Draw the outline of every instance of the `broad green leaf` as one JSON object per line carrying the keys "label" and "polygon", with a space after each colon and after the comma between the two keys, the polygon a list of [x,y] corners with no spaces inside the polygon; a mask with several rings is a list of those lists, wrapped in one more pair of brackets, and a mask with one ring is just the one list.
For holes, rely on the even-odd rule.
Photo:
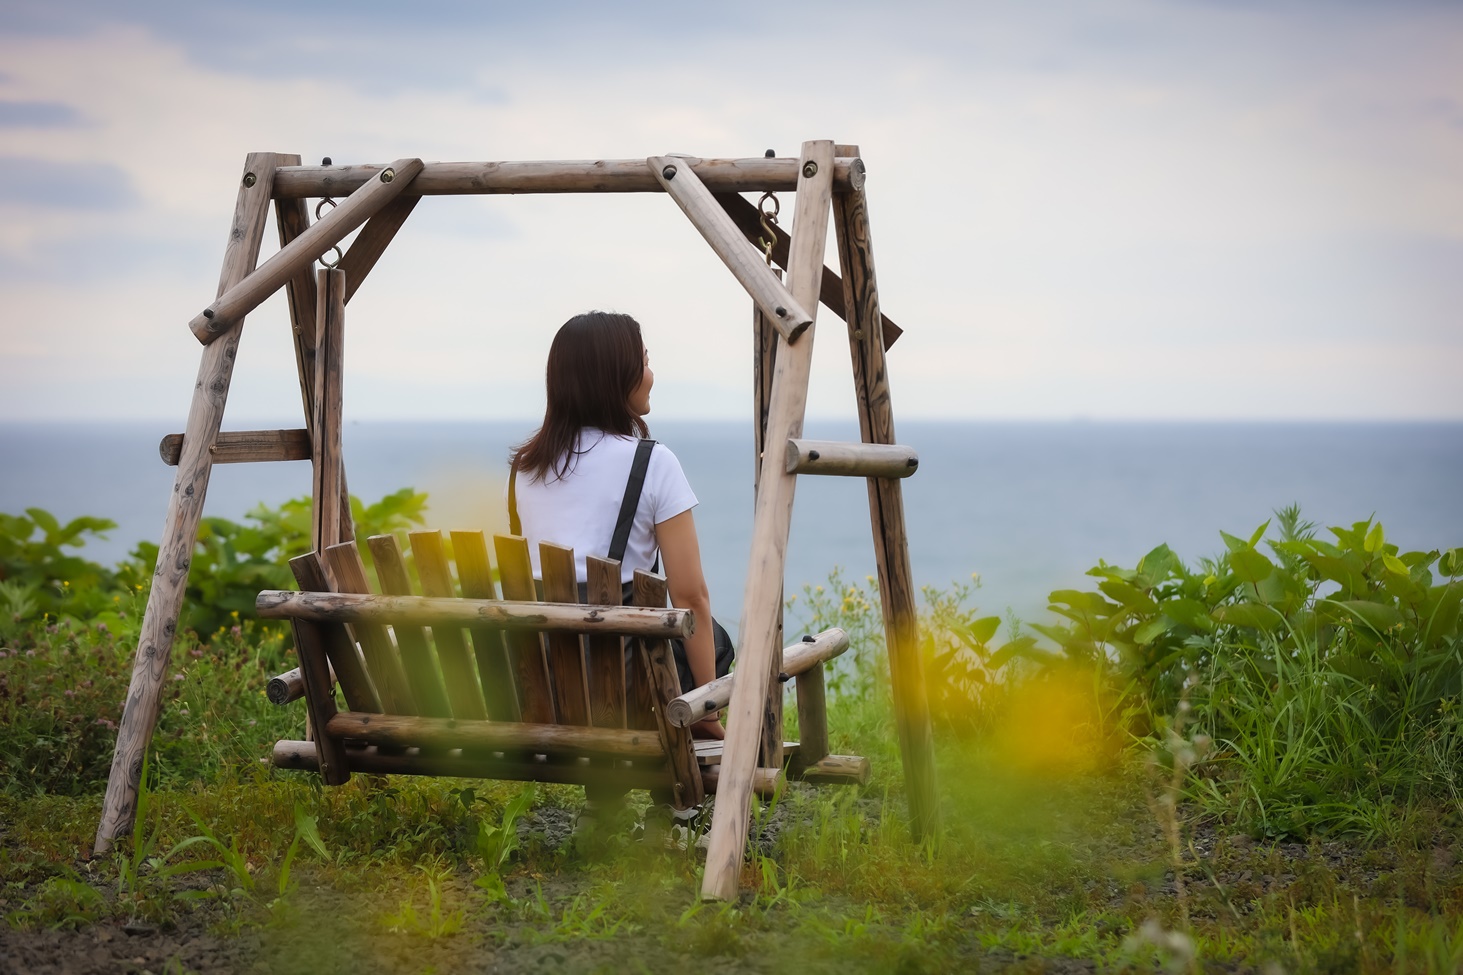
{"label": "broad green leaf", "polygon": [[1168,631],[1172,627],[1172,622],[1168,617],[1160,615],[1144,624],[1134,632],[1133,637],[1136,642],[1141,645],[1147,645],[1159,636]]}
{"label": "broad green leaf", "polygon": [[972,639],[978,644],[985,644],[994,636],[1000,625],[1001,617],[991,616],[977,619],[970,624],[968,631]]}
{"label": "broad green leaf", "polygon": [[1241,551],[1251,546],[1243,539],[1220,530],[1220,534],[1230,553]]}
{"label": "broad green leaf", "polygon": [[1058,606],[1065,605],[1081,613],[1096,615],[1108,615],[1113,607],[1098,593],[1076,590],[1058,590],[1050,593],[1049,600],[1053,609],[1059,612]]}
{"label": "broad green leaf", "polygon": [[1161,612],[1172,621],[1196,629],[1207,631],[1212,630],[1214,625],[1207,606],[1197,600],[1182,598],[1164,601],[1161,605]]}
{"label": "broad green leaf", "polygon": [[25,512],[30,518],[48,537],[48,542],[60,529],[59,521],[49,512],[38,507],[25,508]]}
{"label": "broad green leaf", "polygon": [[1336,609],[1338,618],[1355,623],[1360,622],[1379,634],[1402,622],[1403,618],[1400,612],[1393,606],[1364,600],[1322,600],[1317,603],[1324,603]]}
{"label": "broad green leaf", "polygon": [[1098,588],[1109,597],[1128,608],[1138,610],[1146,614],[1156,612],[1157,604],[1149,594],[1127,582],[1116,580],[1107,580],[1099,584]]}
{"label": "broad green leaf", "polygon": [[323,859],[329,860],[329,854],[318,831],[316,817],[307,814],[300,805],[296,803],[295,810],[296,835],[300,838]]}
{"label": "broad green leaf", "polygon": [[1408,566],[1400,559],[1393,555],[1384,553],[1381,557],[1383,564],[1388,571],[1406,578],[1410,578],[1410,572]]}
{"label": "broad green leaf", "polygon": [[1453,577],[1463,574],[1463,548],[1454,548],[1443,553],[1439,561],[1439,571],[1445,575]]}
{"label": "broad green leaf", "polygon": [[1259,603],[1242,603],[1240,604],[1216,607],[1211,615],[1214,620],[1225,625],[1249,627],[1262,630],[1266,632],[1273,632],[1285,624],[1285,618],[1273,608]]}
{"label": "broad green leaf", "polygon": [[1270,524],[1269,519],[1254,531],[1248,542],[1248,547],[1254,548],[1263,537]]}
{"label": "broad green leaf", "polygon": [[1049,652],[1036,647],[1034,637],[1022,636],[1005,644],[992,655],[989,665],[992,670],[999,669],[1014,659],[1021,658],[1047,665],[1057,662],[1060,658]]}
{"label": "broad green leaf", "polygon": [[1246,582],[1256,583],[1268,577],[1274,570],[1274,565],[1268,557],[1250,547],[1230,552],[1230,564],[1237,577]]}
{"label": "broad green leaf", "polygon": [[1378,521],[1367,534],[1365,539],[1364,546],[1366,552],[1375,554],[1381,551],[1384,545],[1384,533],[1382,524]]}

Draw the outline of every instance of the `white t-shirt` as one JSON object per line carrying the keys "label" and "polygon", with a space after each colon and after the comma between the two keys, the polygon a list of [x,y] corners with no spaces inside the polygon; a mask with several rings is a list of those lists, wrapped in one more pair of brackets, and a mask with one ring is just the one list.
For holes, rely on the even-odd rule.
{"label": "white t-shirt", "polygon": [[[550,472],[542,482],[519,470],[516,483],[516,499],[523,536],[527,537],[534,576],[541,579],[539,542],[548,541],[573,548],[578,582],[587,581],[585,556],[607,557],[636,451],[637,440],[587,428],[582,431],[577,455],[562,479]],[[630,582],[636,569],[652,570],[659,550],[654,527],[698,504],[697,500],[674,453],[658,442],[651,452],[645,482],[621,564],[622,582]]]}

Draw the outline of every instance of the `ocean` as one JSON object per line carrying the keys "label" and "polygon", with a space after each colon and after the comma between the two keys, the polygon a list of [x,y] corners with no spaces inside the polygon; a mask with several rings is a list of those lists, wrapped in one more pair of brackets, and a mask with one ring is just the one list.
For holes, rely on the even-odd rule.
{"label": "ocean", "polygon": [[[936,422],[908,421],[898,425],[898,440],[919,450],[920,469],[903,483],[912,566],[917,584],[941,587],[978,581],[971,601],[985,612],[1042,620],[1048,591],[1085,585],[1084,571],[1101,560],[1127,566],[1164,541],[1188,561],[1223,550],[1219,530],[1246,536],[1280,508],[1295,502],[1321,528],[1376,517],[1402,550],[1463,546],[1463,423]],[[0,513],[38,505],[64,519],[88,513],[116,521],[119,527],[81,553],[106,564],[125,557],[138,540],[158,540],[174,472],[157,457],[158,439],[180,428],[155,421],[83,424],[0,424]],[[407,485],[429,493],[431,527],[505,530],[502,495],[508,447],[531,431],[532,423],[359,423],[346,426],[345,459],[350,490],[369,502]],[[714,613],[735,632],[750,546],[753,464],[749,424],[729,422],[655,423],[651,433],[676,452],[700,500],[696,516]],[[786,574],[788,594],[824,582],[835,568],[859,582],[875,572],[866,487],[862,479],[803,477],[798,484]],[[238,520],[258,503],[273,505],[310,491],[309,464],[297,463],[218,465],[212,477],[204,513]],[[854,424],[809,420],[804,435],[818,439],[858,439]]]}

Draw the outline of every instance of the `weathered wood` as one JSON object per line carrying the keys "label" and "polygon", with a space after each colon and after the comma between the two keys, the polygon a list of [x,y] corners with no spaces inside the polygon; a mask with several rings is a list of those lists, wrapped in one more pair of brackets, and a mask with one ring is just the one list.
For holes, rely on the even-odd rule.
{"label": "weathered wood", "polygon": [[[310,431],[303,429],[235,431],[218,433],[210,448],[213,464],[309,460],[312,454]],[[159,452],[163,462],[169,466],[177,466],[182,452],[184,433],[164,435],[159,445]]]}
{"label": "weathered wood", "polygon": [[[772,388],[779,334],[772,324],[754,303],[753,329],[754,333],[754,460],[753,483],[754,511],[758,475],[766,443],[767,424],[771,406]],[[764,709],[762,734],[759,749],[759,764],[768,767],[781,767],[784,763],[784,694],[780,683],[773,685],[774,676],[769,675],[769,686]],[[779,605],[777,623],[780,643],[782,628],[784,607]],[[786,247],[785,233],[777,233],[775,238]]]}
{"label": "weathered wood", "polygon": [[[587,648],[591,721],[595,727],[625,728],[626,702],[624,639],[617,635],[591,633],[586,640]],[[623,599],[620,562],[589,555],[586,559],[587,583],[587,603],[594,605],[619,606]]]}
{"label": "weathered wood", "polygon": [[393,200],[374,216],[370,218],[340,260],[337,267],[347,275],[345,301],[349,302],[366,278],[409,215],[421,199],[420,195],[402,195]]}
{"label": "weathered wood", "polygon": [[[488,715],[494,721],[519,721],[519,709],[512,673],[505,650],[502,630],[491,626],[479,624],[468,627],[472,637],[477,667]],[[450,535],[463,598],[496,600],[497,594],[492,577],[485,536],[482,531],[452,531]]]}
{"label": "weathered wood", "polygon": [[[448,162],[428,162],[407,191],[414,195],[456,195],[548,193],[659,192],[662,188],[641,159],[607,160]],[[679,165],[691,168],[705,185],[719,192],[791,191],[798,185],[799,160],[784,158],[707,159],[676,157]],[[380,172],[380,164],[285,166],[275,173],[274,196],[278,199],[301,199],[352,194]],[[862,161],[844,157],[835,161],[834,185],[841,190],[863,181],[865,175]]]}
{"label": "weathered wood", "polygon": [[[632,765],[622,762],[591,764],[588,756],[561,755],[481,754],[461,749],[416,748],[384,750],[376,745],[362,748],[346,747],[346,760],[353,773],[427,775],[572,784],[600,784],[622,788],[663,789],[669,785],[669,773],[662,767],[639,763]],[[319,771],[313,742],[282,740],[275,743],[271,760],[276,767],[304,771]]]}
{"label": "weathered wood", "polygon": [[[99,854],[110,850],[114,839],[131,830],[143,762],[155,726],[172,647],[212,467],[212,455],[207,448],[216,441],[231,379],[242,326],[237,322],[201,357],[174,487],[165,517],[156,570],[145,610],[126,703],[120,724],[94,849]],[[277,157],[272,152],[247,155],[220,276],[219,295],[227,291],[254,269],[262,240]]]}
{"label": "weathered wood", "polygon": [[518,752],[528,754],[568,754],[627,759],[656,759],[664,756],[659,737],[646,731],[586,727],[560,724],[537,724],[447,719],[345,712],[336,715],[325,728],[331,736],[359,740],[372,744],[405,747],[461,748],[482,751]]}
{"label": "weathered wood", "polygon": [[317,281],[317,323],[314,391],[315,395],[311,427],[313,472],[312,525],[315,551],[322,552],[338,542],[354,540],[354,533],[345,529],[350,522],[348,499],[342,496],[343,460],[342,456],[344,305],[345,276],[340,270],[320,269]]}
{"label": "weathered wood", "polygon": [[[766,450],[759,479],[751,552],[740,628],[742,657],[738,668],[749,674],[770,675],[780,664],[781,635],[777,629],[796,476],[786,472],[778,451]],[[701,896],[708,899],[735,899],[750,817],[751,792],[748,787],[758,754],[769,681],[765,678],[735,684],[729,707],[723,786],[714,811]],[[804,142],[790,249],[789,286],[800,302],[815,309],[826,236],[832,187],[832,142]],[[799,342],[779,347],[766,440],[770,445],[801,436],[814,336],[811,326]]]}
{"label": "weathered wood", "polygon": [[[422,626],[397,613],[378,621],[390,623],[419,714],[430,717],[451,718],[452,712],[432,649]],[[368,544],[383,596],[415,598],[399,540],[394,534],[370,536]],[[451,605],[458,603],[457,599],[441,599],[436,602]],[[298,594],[310,598],[315,594]],[[298,618],[302,614],[290,613]]]}
{"label": "weathered wood", "polygon": [[[312,725],[317,729],[324,729],[337,712],[333,688],[329,681],[324,630],[330,624],[319,624],[297,619],[291,621],[295,645],[306,687],[306,704]],[[321,777],[327,785],[340,785],[350,780],[350,769],[344,758],[342,743],[327,734],[318,733],[314,740]]]}
{"label": "weathered wood", "polygon": [[272,703],[278,706],[283,706],[293,702],[304,695],[304,679],[301,671],[298,667],[270,679],[266,686],[266,697]]}
{"label": "weathered wood", "polygon": [[[724,751],[724,741],[719,740],[701,739],[694,742],[696,758],[698,763],[702,766],[703,774],[709,769],[720,765]],[[783,741],[783,752],[789,756],[795,756],[799,749],[799,743],[795,741]]]}
{"label": "weathered wood", "polygon": [[[785,679],[797,678],[812,668],[843,653],[848,647],[848,636],[842,628],[832,627],[823,631],[815,637],[789,645],[783,649],[781,670],[779,684]],[[728,706],[737,676],[734,672],[679,696],[668,703],[667,712],[669,718],[676,726],[687,727]]]}
{"label": "weathered wood", "polygon": [[[375,712],[382,711],[378,693],[371,680],[357,648],[344,627],[339,623],[321,624],[318,631],[331,667],[330,675],[332,682],[338,678],[348,706],[353,710]],[[289,564],[301,591],[318,591],[330,588],[324,569],[318,556],[314,552],[292,558]]]}
{"label": "weathered wood", "polygon": [[[578,633],[550,632],[544,635],[558,720],[562,725],[590,725],[589,692],[583,649]],[[540,559],[544,600],[553,603],[578,604],[578,593],[574,553],[572,549],[549,542],[540,542]]]}
{"label": "weathered wood", "polygon": [[[764,236],[757,207],[737,193],[716,193],[715,197],[747,239],[754,244]],[[843,282],[839,274],[825,265],[822,270],[819,294],[821,304],[843,320],[847,320],[844,303]],[[786,270],[788,264],[789,242],[786,234],[779,233],[774,243],[772,254],[773,264]],[[881,316],[884,346],[887,351],[904,331],[886,314]]]}
{"label": "weathered wood", "polygon": [[[645,638],[638,641],[639,650],[649,681],[659,735],[674,779],[672,804],[677,808],[686,809],[696,806],[703,800],[705,793],[690,731],[671,724],[666,713],[666,704],[680,693],[679,677],[670,644],[666,639]],[[667,586],[665,578],[642,570],[636,570],[633,583],[636,606],[659,608],[666,604]]]}
{"label": "weathered wood", "polygon": [[398,196],[422,169],[420,159],[400,159],[363,185],[338,206],[296,237],[262,265],[219,295],[215,301],[189,323],[190,329],[203,344],[210,343],[284,285],[302,269],[310,264]]}
{"label": "weathered wood", "polygon": [[[786,781],[784,770],[780,767],[759,767],[754,770],[750,787],[753,795],[766,799],[774,799],[780,796],[785,789]],[[701,775],[704,790],[708,794],[717,794],[721,784],[720,765],[713,765],[702,768]]]}
{"label": "weathered wood", "polygon": [[[543,645],[538,633],[514,629],[505,634],[509,660],[515,675],[522,720],[534,723],[555,723],[552,695]],[[494,535],[494,543],[505,600],[529,601],[537,598],[532,572],[527,540],[519,536]],[[568,607],[565,613],[579,612]]]}
{"label": "weathered wood", "polygon": [[819,663],[810,667],[799,676],[795,682],[796,700],[799,723],[799,738],[801,749],[801,761],[810,762],[820,759],[829,753],[825,676],[823,664]]}
{"label": "weathered wood", "polygon": [[812,316],[764,262],[763,257],[739,230],[692,169],[676,157],[657,156],[647,159],[647,163],[667,192],[756,303],[766,317],[786,340],[793,343],[813,322]]}
{"label": "weathered wood", "polygon": [[[459,719],[486,720],[488,715],[479,689],[474,657],[467,645],[464,631],[459,627],[446,624],[433,626],[432,632],[452,714]],[[437,598],[456,598],[456,593],[440,531],[415,531],[409,533],[409,541],[424,596]]]}
{"label": "weathered wood", "polygon": [[814,784],[845,785],[867,785],[870,775],[870,764],[867,758],[858,756],[826,755],[817,762],[804,766],[794,761],[791,771],[795,778]]}
{"label": "weathered wood", "polygon": [[[417,714],[417,706],[395,644],[384,625],[378,622],[363,620],[352,620],[350,629],[361,648],[367,668],[385,711],[389,713]],[[324,562],[329,569],[338,594],[371,594],[364,564],[354,541],[331,546],[324,554]],[[313,588],[302,595],[329,595],[327,587]],[[275,618],[286,618],[293,614],[287,609]]]}
{"label": "weathered wood", "polygon": [[806,474],[893,478],[909,477],[917,470],[919,462],[917,452],[909,446],[795,439],[787,441],[785,450],[786,470],[791,473]]}
{"label": "weathered wood", "polygon": [[[915,588],[909,558],[900,479],[869,478],[867,483],[894,704],[910,810],[912,832],[917,842],[939,843],[940,825],[930,717],[919,646]],[[865,198],[861,190],[838,195],[833,206],[836,239],[842,268],[861,439],[867,443],[896,444],[880,317],[874,260]]]}

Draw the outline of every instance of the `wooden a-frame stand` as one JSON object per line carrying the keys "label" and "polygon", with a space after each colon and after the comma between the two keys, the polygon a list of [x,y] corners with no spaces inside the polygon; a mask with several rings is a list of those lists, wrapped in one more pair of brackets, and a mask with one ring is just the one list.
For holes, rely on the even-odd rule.
{"label": "wooden a-frame stand", "polygon": [[[341,369],[344,309],[422,195],[593,192],[665,192],[673,199],[754,299],[755,425],[759,464],[750,562],[740,623],[739,674],[766,674],[766,679],[735,681],[702,895],[716,900],[736,897],[757,769],[782,762],[782,610],[786,547],[798,473],[866,476],[877,567],[913,835],[920,841],[937,841],[939,828],[929,715],[919,656],[915,604],[899,479],[918,465],[913,451],[896,446],[884,353],[900,330],[880,312],[864,188],[864,168],[856,147],[812,140],[793,158],[695,159],[686,157],[560,162],[433,163],[405,158],[387,166],[301,166],[299,156],[251,152],[245,161],[216,300],[189,324],[204,349],[185,432],[163,440],[163,459],[178,465],[94,850],[102,854],[132,825],[144,755],[153,732],[212,465],[245,461],[312,459],[316,551],[353,537],[341,452]],[[306,429],[219,433],[244,317],[282,286],[287,290]],[[844,444],[802,440],[816,312],[821,302],[847,322],[862,443]],[[770,257],[788,273],[785,285],[752,243],[761,232],[757,210],[741,192],[796,191],[791,240],[779,235]],[[798,704],[805,728],[824,728],[822,685],[798,680]],[[256,268],[270,202],[274,202],[281,249]],[[335,269],[311,275],[311,264],[364,224]],[[822,265],[831,207],[842,275]],[[340,204],[311,225],[307,199],[341,197]],[[800,761],[817,761],[828,743],[804,739]]]}

